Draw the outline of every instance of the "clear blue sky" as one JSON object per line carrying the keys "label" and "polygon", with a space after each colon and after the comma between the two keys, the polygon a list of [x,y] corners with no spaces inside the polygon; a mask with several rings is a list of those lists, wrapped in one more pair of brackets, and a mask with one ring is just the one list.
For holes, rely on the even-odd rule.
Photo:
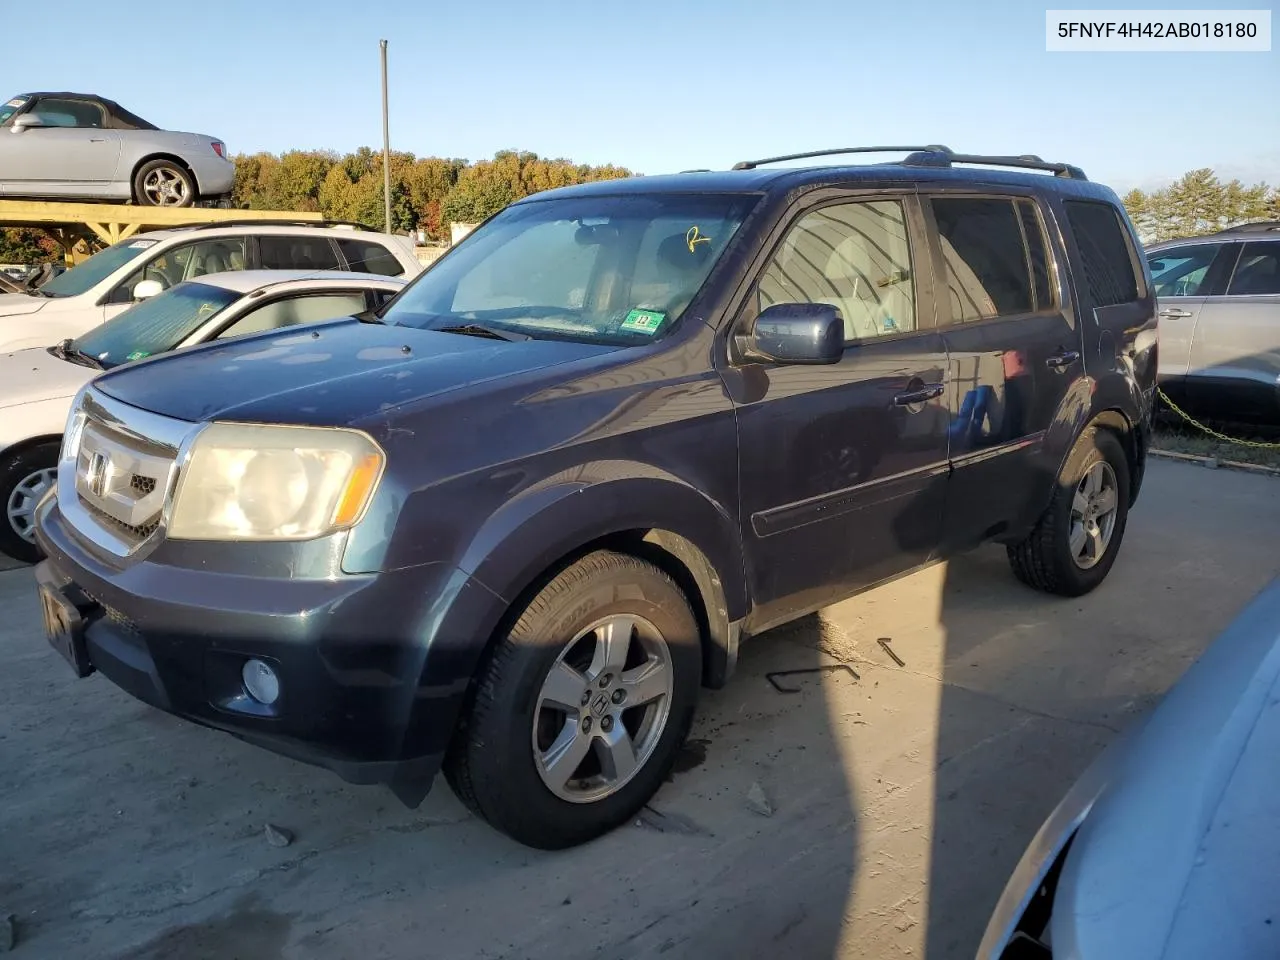
{"label": "clear blue sky", "polygon": [[903,0],[873,4],[834,0],[650,0],[646,2],[543,0],[365,0],[220,0],[212,3],[58,0],[47,26],[5,31],[0,67],[0,96],[33,89],[88,89],[114,98],[157,124],[221,136],[234,152],[309,147],[342,150],[381,143],[378,39],[390,40],[392,148],[477,160],[509,146],[590,163],[613,162],[646,173],[728,165],[737,159],[827,146],[937,141],[963,151],[1026,153],[1069,161],[1118,188],[1156,184],[1197,166],[1280,185],[1280,117],[1273,105],[1280,88],[1280,54],[1052,54],[1045,52],[1045,3]]}

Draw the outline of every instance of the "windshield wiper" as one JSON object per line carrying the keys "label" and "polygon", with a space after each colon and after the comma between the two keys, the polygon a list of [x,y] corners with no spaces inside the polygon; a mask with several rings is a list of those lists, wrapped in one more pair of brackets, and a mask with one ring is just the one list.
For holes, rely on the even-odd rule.
{"label": "windshield wiper", "polygon": [[533,339],[531,335],[475,323],[467,323],[465,324],[453,325],[434,328],[437,332],[452,333],[501,340],[509,342],[521,342]]}
{"label": "windshield wiper", "polygon": [[101,370],[106,369],[100,360],[78,349],[72,348],[73,340],[68,337],[55,346],[48,348],[50,353],[63,360],[85,366]]}

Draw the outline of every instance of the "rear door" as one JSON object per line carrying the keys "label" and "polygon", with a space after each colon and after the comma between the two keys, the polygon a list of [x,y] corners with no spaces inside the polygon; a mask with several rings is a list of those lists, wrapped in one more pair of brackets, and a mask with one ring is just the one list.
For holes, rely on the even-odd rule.
{"label": "rear door", "polygon": [[934,555],[940,535],[947,473],[946,355],[934,325],[930,260],[913,191],[870,197],[828,190],[793,215],[750,290],[734,329],[746,333],[764,308],[779,303],[831,303],[839,309],[846,325],[844,358],[832,365],[806,366],[747,364],[731,366],[724,377],[738,413],[741,481],[741,522],[758,617],[752,628],[760,630],[923,563]]}
{"label": "rear door", "polygon": [[1188,375],[1188,398],[1195,408],[1215,417],[1274,421],[1280,411],[1280,239],[1227,244],[1239,252],[1225,286],[1225,294],[1208,297],[1203,304],[1191,348]]}
{"label": "rear door", "polygon": [[1045,449],[1046,436],[1069,389],[1084,375],[1081,332],[1073,313],[1064,310],[1057,261],[1046,234],[1047,210],[1032,196],[941,191],[921,196],[935,249],[935,270],[940,277],[939,320],[950,366],[948,402],[951,478],[948,490],[943,546],[946,553],[966,549],[1037,512],[1042,503],[1046,469],[1057,473],[1056,454]]}
{"label": "rear door", "polygon": [[1158,377],[1160,385],[1175,402],[1181,402],[1185,395],[1197,322],[1208,295],[1224,291],[1231,267],[1231,261],[1238,251],[1234,244],[1205,240],[1163,247],[1147,256],[1158,304],[1159,352],[1158,357]]}

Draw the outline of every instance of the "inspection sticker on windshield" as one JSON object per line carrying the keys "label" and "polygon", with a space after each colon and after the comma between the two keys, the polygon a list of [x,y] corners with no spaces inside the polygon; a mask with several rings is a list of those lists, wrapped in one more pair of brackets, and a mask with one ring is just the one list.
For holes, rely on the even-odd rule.
{"label": "inspection sticker on windshield", "polygon": [[620,330],[651,335],[655,334],[665,320],[665,313],[658,311],[635,309],[629,311],[620,326]]}
{"label": "inspection sticker on windshield", "polygon": [[129,244],[129,249],[146,249],[158,242],[157,240],[149,239],[141,239],[133,242]]}
{"label": "inspection sticker on windshield", "polygon": [[139,360],[150,355],[149,351],[136,350],[128,354],[126,358],[129,361]]}
{"label": "inspection sticker on windshield", "polygon": [[24,98],[15,98],[7,102],[4,106],[11,107],[20,107],[26,102]]}

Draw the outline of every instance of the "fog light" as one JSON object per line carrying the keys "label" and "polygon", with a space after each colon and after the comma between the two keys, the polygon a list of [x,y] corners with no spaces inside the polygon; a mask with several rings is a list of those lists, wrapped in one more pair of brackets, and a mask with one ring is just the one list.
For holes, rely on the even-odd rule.
{"label": "fog light", "polygon": [[242,677],[246,690],[252,698],[265,705],[271,705],[278,699],[280,691],[279,679],[272,667],[260,660],[254,659],[246,662],[242,669]]}

